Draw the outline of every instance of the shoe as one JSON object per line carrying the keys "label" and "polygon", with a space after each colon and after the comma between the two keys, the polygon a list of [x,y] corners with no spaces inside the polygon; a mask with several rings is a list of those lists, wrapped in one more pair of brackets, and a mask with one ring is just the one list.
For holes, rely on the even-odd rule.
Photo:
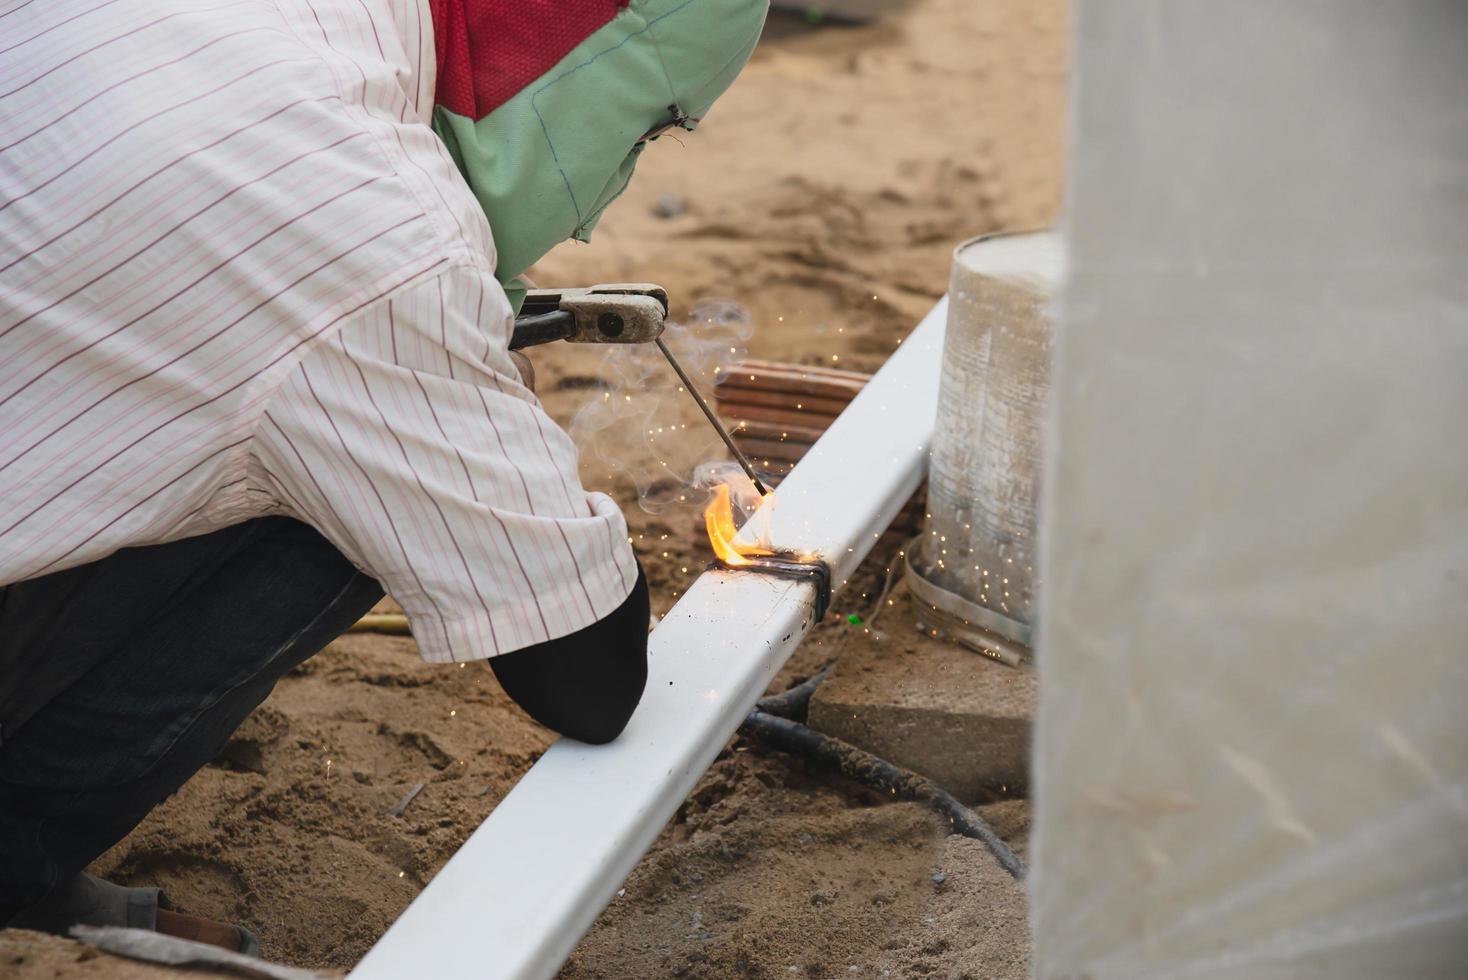
{"label": "shoe", "polygon": [[157,887],[129,887],[117,885],[82,872],[53,890],[40,902],[15,915],[7,925],[65,936],[72,925],[111,926],[145,929],[180,938],[209,944],[257,958],[262,955],[258,939],[247,929],[179,912]]}
{"label": "shoe", "polygon": [[243,927],[217,922],[197,916],[181,913],[161,906],[157,909],[155,932],[177,938],[204,943],[257,958],[262,955],[258,939]]}

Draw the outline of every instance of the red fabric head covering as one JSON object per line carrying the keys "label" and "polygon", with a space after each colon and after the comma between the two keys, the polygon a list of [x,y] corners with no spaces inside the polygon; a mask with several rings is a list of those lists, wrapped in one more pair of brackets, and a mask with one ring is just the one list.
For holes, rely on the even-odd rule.
{"label": "red fabric head covering", "polygon": [[478,121],[550,69],[580,43],[611,20],[629,0],[430,0],[437,60],[437,103],[458,115]]}

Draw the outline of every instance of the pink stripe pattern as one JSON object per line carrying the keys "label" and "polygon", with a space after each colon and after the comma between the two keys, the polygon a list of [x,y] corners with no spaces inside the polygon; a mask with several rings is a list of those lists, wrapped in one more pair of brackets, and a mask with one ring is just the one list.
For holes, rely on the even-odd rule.
{"label": "pink stripe pattern", "polygon": [[622,516],[609,497],[582,489],[574,446],[522,383],[506,351],[513,313],[495,278],[492,230],[430,125],[436,68],[428,0],[279,0],[271,5],[175,0],[163,15],[146,0],[50,0],[5,11],[5,57],[0,60],[0,585],[98,560],[121,548],[176,540],[269,514],[295,517],[314,526],[404,605],[428,661],[477,660],[576,632],[622,603],[637,575]]}

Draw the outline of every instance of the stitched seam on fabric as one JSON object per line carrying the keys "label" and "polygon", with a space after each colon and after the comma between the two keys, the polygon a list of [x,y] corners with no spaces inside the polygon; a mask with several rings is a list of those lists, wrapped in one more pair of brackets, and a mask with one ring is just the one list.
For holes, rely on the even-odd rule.
{"label": "stitched seam on fabric", "polygon": [[[216,704],[226,694],[232,692],[275,662],[286,649],[308,630],[316,625],[364,574],[358,570],[332,600],[316,617],[279,647],[259,670],[247,674],[197,708],[188,721],[163,750],[159,752],[137,773],[121,782],[109,782],[102,787],[112,789],[147,777],[197,721],[204,711]],[[34,838],[37,849],[44,852],[43,833],[51,818],[44,817],[36,823]],[[73,803],[85,795],[84,791],[77,791],[67,795],[67,803]],[[55,863],[48,861],[49,871],[53,878],[51,885],[55,886]]]}
{"label": "stitched seam on fabric", "polygon": [[[323,343],[335,338],[352,317],[362,316],[380,304],[390,302],[439,278],[456,269],[469,269],[494,282],[493,272],[483,253],[467,246],[436,264],[413,275],[359,308],[337,318],[337,323],[319,342]],[[316,523],[308,518],[306,510],[297,506],[296,501],[279,493],[280,476],[269,462],[278,447],[269,448],[262,454],[259,450],[261,431],[267,423],[274,424],[268,413],[274,403],[278,390],[295,376],[304,361],[312,355],[309,351],[306,356],[294,362],[290,369],[271,379],[268,392],[261,395],[261,406],[248,433],[248,447],[246,452],[260,463],[271,478],[271,492],[280,504],[301,521],[315,527]],[[364,551],[343,525],[347,540],[358,556],[365,555]],[[317,531],[330,539],[324,530],[318,527]],[[371,574],[369,570],[358,567],[365,574]]]}
{"label": "stitched seam on fabric", "polygon": [[161,761],[178,743],[198,721],[201,716],[224,698],[268,669],[305,634],[320,622],[364,575],[358,570],[332,599],[307,623],[276,648],[267,660],[256,669],[237,673],[224,686],[202,702],[190,713],[185,714],[177,732],[162,749],[151,755],[137,774],[124,782],[107,784],[113,787],[144,778],[154,770]]}
{"label": "stitched seam on fabric", "polygon": [[448,228],[448,216],[439,213],[404,174],[400,165],[409,161],[407,154],[392,145],[384,135],[377,132],[363,121],[362,117],[377,123],[385,121],[368,113],[364,105],[354,104],[354,97],[349,94],[359,86],[354,78],[349,88],[346,76],[339,72],[316,45],[324,45],[336,58],[349,63],[360,72],[361,66],[335,48],[323,26],[320,39],[314,41],[306,35],[300,25],[276,3],[275,8],[296,39],[330,76],[343,106],[346,107],[345,115],[359,131],[375,145],[387,169],[398,186],[405,191],[427,221],[440,248],[469,245],[461,228]]}
{"label": "stitched seam on fabric", "polygon": [[[364,316],[380,304],[390,301],[459,267],[467,267],[482,271],[493,278],[493,273],[484,254],[470,245],[462,244],[457,248],[445,250],[435,255],[431,251],[413,262],[405,262],[344,297],[330,312],[321,314],[312,324],[325,323],[330,327],[323,332],[310,335],[311,349],[302,356],[276,366],[252,379],[246,389],[246,401],[262,405],[251,433],[253,441],[277,390],[291,377],[302,362],[310,357],[316,346],[332,341],[352,318]],[[434,259],[430,265],[415,268],[415,264]],[[407,273],[407,278],[392,282]]]}
{"label": "stitched seam on fabric", "polygon": [[[577,215],[577,228],[586,222],[571,185],[569,177],[561,165],[555,144],[537,104],[540,95],[554,85],[576,73],[590,66],[603,57],[618,50],[636,38],[649,31],[654,25],[694,4],[697,0],[686,0],[682,4],[647,22],[642,29],[631,34],[615,45],[594,55],[586,61],[564,72],[535,90],[530,99],[531,106],[541,127],[547,143]],[[626,10],[631,11],[630,3]]]}
{"label": "stitched seam on fabric", "polygon": [[586,226],[596,221],[606,209],[625,193],[633,177],[633,172],[629,171],[628,175],[619,188],[608,197],[606,201],[598,207],[594,208],[592,212],[580,221],[575,231],[578,234],[582,232]]}

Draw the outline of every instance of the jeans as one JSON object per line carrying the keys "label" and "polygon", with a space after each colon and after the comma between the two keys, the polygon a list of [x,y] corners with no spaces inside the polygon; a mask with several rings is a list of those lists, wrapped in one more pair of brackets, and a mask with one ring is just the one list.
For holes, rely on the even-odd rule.
{"label": "jeans", "polygon": [[[282,677],[348,628],[383,596],[380,584],[354,567],[314,529],[287,518],[263,518],[179,542],[120,551],[99,562],[0,588],[0,925],[64,884],[133,829],[150,811],[216,756],[230,736]],[[642,693],[646,677],[647,584],[641,574],[630,598],[612,614],[578,633],[490,660],[502,687],[537,720],[564,734],[594,742],[610,741],[623,729]]]}

